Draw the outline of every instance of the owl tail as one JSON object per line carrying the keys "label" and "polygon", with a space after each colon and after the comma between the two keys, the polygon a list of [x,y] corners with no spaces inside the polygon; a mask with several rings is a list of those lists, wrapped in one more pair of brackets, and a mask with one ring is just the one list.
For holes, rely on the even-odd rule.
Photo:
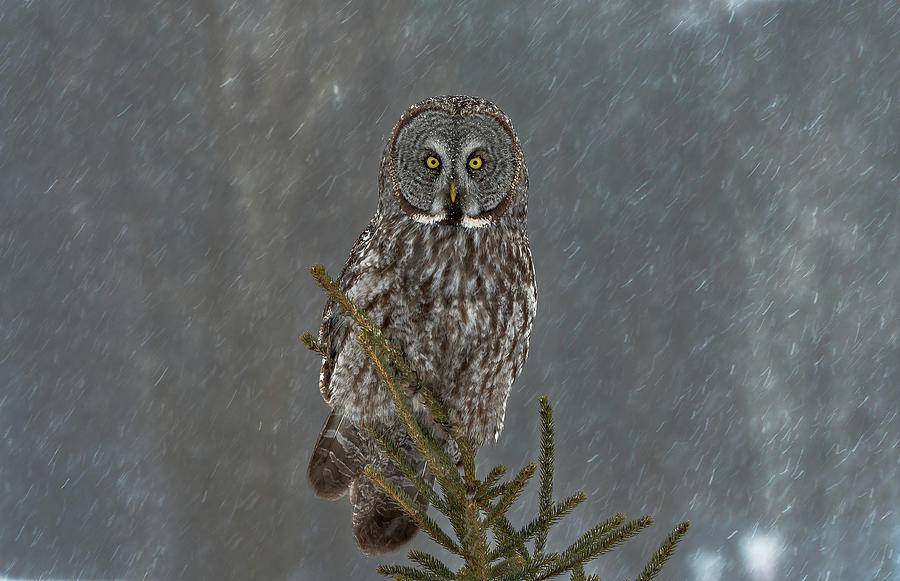
{"label": "owl tail", "polygon": [[[352,520],[354,537],[361,550],[368,555],[375,555],[395,550],[408,541],[416,534],[417,527],[395,501],[365,476],[360,476],[354,483],[350,492],[350,500],[355,505]],[[370,464],[391,481],[424,509],[428,507],[428,500],[421,495],[407,478],[398,470],[387,456],[371,442],[373,453],[366,464]],[[412,447],[407,439],[398,443],[399,447],[411,458],[419,474],[430,484],[434,482],[434,477],[427,468],[425,461]]]}
{"label": "owl tail", "polygon": [[365,467],[365,443],[360,429],[343,415],[332,411],[327,418],[316,442],[308,469],[308,478],[316,495],[328,499],[337,499],[347,493],[350,487]]}
{"label": "owl tail", "polygon": [[[417,527],[399,506],[375,484],[362,474],[365,466],[371,465],[396,485],[423,508],[427,508],[428,502],[394,465],[388,456],[380,449],[371,435],[342,414],[332,411],[326,420],[315,445],[308,469],[309,480],[316,495],[328,499],[340,498],[349,491],[354,510],[352,520],[354,537],[361,550],[369,556],[393,551],[416,535]],[[430,484],[435,480],[427,467],[424,458],[416,451],[405,433],[395,433],[395,443],[410,458],[418,473]]]}

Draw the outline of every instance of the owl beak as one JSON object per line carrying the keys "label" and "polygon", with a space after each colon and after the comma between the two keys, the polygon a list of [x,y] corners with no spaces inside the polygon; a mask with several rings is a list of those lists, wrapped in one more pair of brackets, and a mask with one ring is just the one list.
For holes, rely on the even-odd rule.
{"label": "owl beak", "polygon": [[445,206],[446,216],[446,223],[458,226],[463,215],[462,202],[465,197],[465,192],[460,192],[457,180],[455,176],[451,176],[449,183],[449,204]]}

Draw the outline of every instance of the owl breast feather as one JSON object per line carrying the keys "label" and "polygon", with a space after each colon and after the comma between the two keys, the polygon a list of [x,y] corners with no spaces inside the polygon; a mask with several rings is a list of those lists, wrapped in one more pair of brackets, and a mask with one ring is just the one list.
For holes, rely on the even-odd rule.
{"label": "owl breast feather", "polygon": [[[534,312],[534,276],[526,236],[517,230],[499,227],[467,230],[450,226],[416,224],[412,227],[389,228],[368,237],[352,255],[341,278],[351,296],[404,352],[410,364],[424,380],[441,394],[453,417],[478,444],[500,431],[511,385],[524,364]],[[330,383],[331,404],[358,422],[393,422],[393,408],[390,396],[351,334],[337,355]]]}

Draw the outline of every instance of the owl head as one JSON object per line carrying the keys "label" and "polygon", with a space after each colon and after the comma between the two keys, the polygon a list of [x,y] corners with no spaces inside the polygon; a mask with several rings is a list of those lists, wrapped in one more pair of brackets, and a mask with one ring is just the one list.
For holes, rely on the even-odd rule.
{"label": "owl head", "polygon": [[426,224],[444,224],[467,228],[482,228],[498,221],[515,206],[520,206],[523,219],[527,180],[519,141],[506,115],[493,104],[483,99],[465,96],[443,96],[428,99],[410,108],[402,117],[395,128],[386,149],[383,170],[389,191],[381,194],[395,196],[401,211],[414,221]]}

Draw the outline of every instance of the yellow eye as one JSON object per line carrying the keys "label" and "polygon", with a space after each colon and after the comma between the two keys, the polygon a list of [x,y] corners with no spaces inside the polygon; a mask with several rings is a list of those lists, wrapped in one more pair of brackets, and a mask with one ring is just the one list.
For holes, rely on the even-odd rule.
{"label": "yellow eye", "polygon": [[469,167],[474,170],[481,169],[483,162],[480,156],[476,156],[469,159],[468,164]]}
{"label": "yellow eye", "polygon": [[437,169],[440,165],[440,161],[437,157],[433,156],[428,156],[425,161],[427,167],[431,169]]}

